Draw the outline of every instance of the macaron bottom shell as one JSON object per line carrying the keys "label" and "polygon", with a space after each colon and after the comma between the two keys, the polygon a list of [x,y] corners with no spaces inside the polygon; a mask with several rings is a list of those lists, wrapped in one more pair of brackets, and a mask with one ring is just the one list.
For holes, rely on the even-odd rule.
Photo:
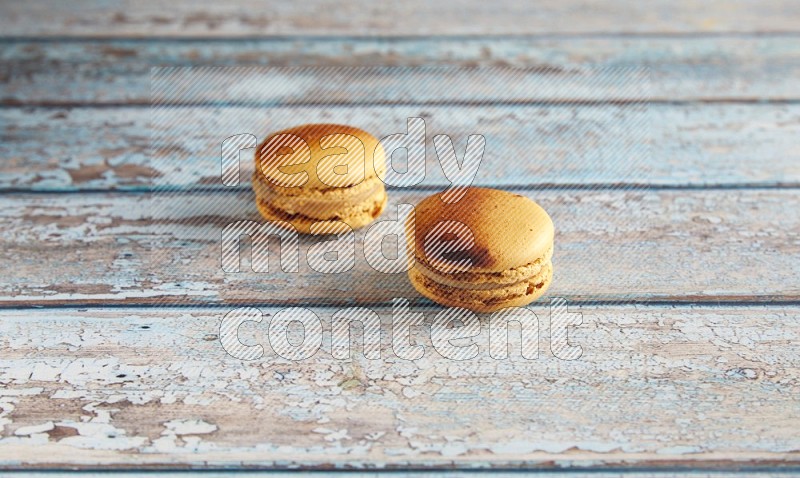
{"label": "macaron bottom shell", "polygon": [[408,271],[410,282],[419,293],[435,302],[445,306],[466,308],[475,312],[492,312],[509,307],[521,307],[529,304],[543,295],[548,289],[553,277],[553,265],[549,262],[544,265],[539,273],[525,280],[512,284],[490,289],[475,289],[454,287],[437,282],[421,273],[417,268],[413,268]]}

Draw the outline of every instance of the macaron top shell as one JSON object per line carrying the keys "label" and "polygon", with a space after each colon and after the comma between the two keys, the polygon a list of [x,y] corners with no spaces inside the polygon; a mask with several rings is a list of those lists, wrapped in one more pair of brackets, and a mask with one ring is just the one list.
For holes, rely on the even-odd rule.
{"label": "macaron top shell", "polygon": [[415,208],[415,258],[424,263],[436,265],[438,255],[425,250],[426,236],[444,221],[456,221],[466,226],[472,234],[474,242],[472,247],[445,257],[453,261],[469,259],[471,272],[500,272],[532,263],[543,258],[553,245],[554,227],[551,219],[545,210],[533,201],[521,195],[493,189],[470,187],[459,201],[449,204],[441,200],[442,194],[436,194],[425,199]]}
{"label": "macaron top shell", "polygon": [[255,156],[256,172],[261,174],[263,179],[273,187],[291,190],[326,190],[332,188],[344,188],[356,185],[367,179],[377,177],[384,178],[386,167],[385,153],[379,140],[369,133],[358,128],[346,125],[320,123],[297,126],[273,133],[258,146]]}

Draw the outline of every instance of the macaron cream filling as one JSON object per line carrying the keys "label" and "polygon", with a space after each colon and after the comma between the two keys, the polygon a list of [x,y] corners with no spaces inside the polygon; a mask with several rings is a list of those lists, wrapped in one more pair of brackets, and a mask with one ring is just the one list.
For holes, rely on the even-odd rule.
{"label": "macaron cream filling", "polygon": [[455,287],[442,283],[423,275],[420,269],[416,268],[409,271],[411,278],[421,284],[426,292],[437,298],[442,298],[470,305],[487,306],[504,302],[527,296],[538,295],[541,290],[552,279],[552,264],[547,263],[535,277],[511,285],[499,286],[488,289],[482,289]]}
{"label": "macaron cream filling", "polygon": [[544,256],[528,264],[497,272],[459,272],[446,274],[438,271],[423,257],[416,256],[416,267],[421,274],[440,283],[448,285],[452,287],[466,289],[490,289],[503,287],[525,281],[538,276],[543,268],[550,263],[553,252],[552,245],[546,252]]}
{"label": "macaron cream filling", "polygon": [[[376,217],[382,211],[382,207],[386,199],[386,195],[384,191],[383,194],[377,194],[373,197],[369,197],[363,201],[344,208],[340,206],[328,209],[313,209],[308,214],[298,211],[277,207],[275,201],[268,201],[261,198],[257,198],[259,207],[269,210],[278,219],[291,222],[296,219],[302,219],[313,222],[319,221],[338,220],[345,220],[353,216],[358,216],[366,214]],[[380,191],[375,191],[375,193],[380,193]]]}
{"label": "macaron cream filling", "polygon": [[345,210],[353,207],[362,208],[365,202],[369,202],[383,190],[382,181],[376,177],[370,178],[357,185],[347,188],[333,188],[304,196],[286,195],[265,184],[263,180],[255,176],[254,181],[254,187],[258,200],[265,203],[269,203],[271,209],[281,212],[286,215],[293,216],[300,215],[312,220],[327,220],[348,214]]}

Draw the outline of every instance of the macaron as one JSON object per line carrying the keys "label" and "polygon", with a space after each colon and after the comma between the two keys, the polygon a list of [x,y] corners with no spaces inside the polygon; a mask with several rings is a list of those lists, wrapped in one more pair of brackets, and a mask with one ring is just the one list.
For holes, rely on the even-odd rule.
{"label": "macaron", "polygon": [[543,295],[550,285],[553,275],[552,259],[554,235],[554,225],[548,213],[534,201],[522,195],[494,189],[472,187],[467,189],[459,201],[446,203],[443,194],[432,195],[421,201],[406,221],[408,248],[414,251],[413,265],[407,273],[414,288],[424,296],[442,305],[469,309],[475,312],[491,312],[505,308],[525,306]]}
{"label": "macaron", "polygon": [[253,181],[257,208],[264,219],[292,224],[300,233],[312,233],[312,225],[322,222],[339,221],[355,229],[365,226],[379,217],[386,205],[387,197],[383,181],[386,169],[385,153],[379,140],[369,133],[351,126],[336,124],[306,124],[273,133],[256,148],[255,159],[256,165]]}

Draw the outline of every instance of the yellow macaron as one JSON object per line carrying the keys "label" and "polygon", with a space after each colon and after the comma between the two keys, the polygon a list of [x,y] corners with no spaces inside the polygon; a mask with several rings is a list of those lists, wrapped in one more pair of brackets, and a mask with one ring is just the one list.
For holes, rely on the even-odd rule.
{"label": "yellow macaron", "polygon": [[387,201],[383,178],[385,174],[385,154],[379,140],[365,131],[351,126],[335,124],[306,124],[273,133],[256,148],[255,158],[256,166],[253,182],[258,210],[266,220],[289,222],[301,233],[309,233],[313,224],[328,221],[340,221],[355,229],[371,223],[382,213]]}
{"label": "yellow macaron", "polygon": [[[476,312],[491,312],[507,307],[527,305],[544,294],[552,281],[553,271],[551,260],[553,252],[554,230],[553,222],[545,210],[527,197],[500,190],[472,187],[466,189],[462,198],[451,204],[444,202],[441,194],[426,197],[416,208],[414,214],[407,219],[407,239],[414,252],[414,264],[408,273],[411,283],[421,294],[442,305],[466,308]],[[410,223],[412,216],[415,223],[412,230]]]}

